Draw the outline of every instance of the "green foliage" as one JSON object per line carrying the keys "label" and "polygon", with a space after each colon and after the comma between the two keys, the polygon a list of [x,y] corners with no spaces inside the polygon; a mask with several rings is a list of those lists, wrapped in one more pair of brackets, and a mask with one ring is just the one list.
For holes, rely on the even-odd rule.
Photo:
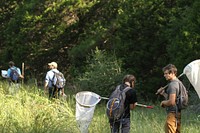
{"label": "green foliage", "polygon": [[[158,105],[156,104],[153,109],[147,109],[145,108],[137,107],[132,111],[131,112],[131,121],[130,132],[137,133],[163,133],[164,131],[164,126],[166,117],[166,113],[164,108],[159,107],[159,103]],[[108,124],[108,119],[105,113],[105,104],[100,104],[96,106],[96,107],[92,122],[91,123],[89,127],[89,131],[91,132],[106,133],[110,133],[109,122]],[[187,110],[182,111],[182,120],[181,118],[182,123],[181,128],[181,132],[186,133],[190,133],[190,132],[194,133],[198,133],[199,131],[200,117],[197,112],[196,115],[191,109],[187,109]]]}
{"label": "green foliage", "polygon": [[[184,10],[180,8],[173,14],[179,15],[176,19],[172,19],[171,23],[166,31],[167,38],[169,40],[169,44],[167,46],[167,51],[170,58],[170,61],[176,64],[180,70],[183,70],[183,67],[192,61],[199,58],[200,54],[199,55],[200,41],[200,32],[199,27],[200,21],[200,16],[198,12],[200,11],[200,3],[199,1],[195,1],[192,3],[190,3],[191,1],[189,3],[185,4],[184,5]],[[182,2],[183,1],[178,2],[181,4]]]}
{"label": "green foliage", "polygon": [[91,58],[88,58],[87,62],[88,64],[84,73],[77,78],[77,83],[78,87],[82,90],[92,91],[100,95],[105,96],[109,96],[111,92],[117,84],[121,83],[122,78],[124,75],[123,71],[121,69],[121,61],[118,59],[115,58],[117,57],[113,54],[102,51],[97,48],[96,49],[91,56]]}
{"label": "green foliage", "polygon": [[163,2],[159,0],[149,1],[143,1],[139,0],[137,1],[127,1],[122,4],[119,15],[117,17],[117,24],[118,22],[117,30],[115,33],[115,38],[111,40],[113,45],[113,48],[116,52],[116,56],[123,59],[123,68],[127,69],[129,73],[134,73],[139,81],[140,85],[139,86],[139,90],[146,93],[154,93],[156,87],[163,85],[158,81],[162,81],[160,77],[162,77],[161,72],[162,74],[161,67],[167,64],[169,59],[166,53],[166,40],[164,37],[163,28],[167,23],[169,21],[168,16],[170,15],[168,11]]}
{"label": "green foliage", "polygon": [[[11,2],[1,5],[0,9],[3,11],[4,8],[13,9],[9,6],[14,6],[15,8],[7,14],[14,14],[13,16],[6,18],[6,21],[2,16],[1,21],[5,21],[4,26],[2,31],[3,35],[2,41],[4,45],[4,48],[2,52],[4,56],[3,59],[5,61],[13,60],[16,62],[22,61],[26,61],[30,65],[36,68],[40,68],[44,66],[46,62],[41,61],[44,60],[50,61],[59,59],[58,63],[60,62],[64,62],[66,59],[68,54],[64,53],[70,45],[70,42],[66,42],[66,38],[70,40],[71,36],[73,36],[72,32],[76,31],[72,25],[74,25],[79,21],[78,14],[86,13],[89,7],[96,3],[96,1],[85,1],[63,0],[59,1],[55,0],[51,1],[25,1],[23,0],[19,1]],[[48,57],[53,54],[55,58]],[[68,29],[71,25],[73,27]]]}
{"label": "green foliage", "polygon": [[199,58],[199,10],[200,5],[198,0],[178,0],[174,1],[164,0],[94,0],[90,1],[86,0],[47,0],[43,1],[37,0],[32,0],[28,1],[24,0],[9,1],[3,0],[0,4],[0,23],[1,21],[0,29],[1,33],[0,40],[0,60],[1,68],[6,69],[8,60],[14,60],[18,66],[24,61],[27,66],[28,71],[35,74],[37,79],[43,78],[47,68],[46,66],[47,62],[56,61],[59,65],[59,69],[70,77],[69,82],[72,83],[75,77],[83,75],[86,69],[88,72],[90,66],[86,66],[86,62],[87,58],[96,47],[111,54],[115,52],[116,60],[120,59],[122,63],[121,67],[129,73],[134,74],[137,78],[139,91],[144,92],[149,95],[150,99],[155,99],[154,93],[156,89],[166,84],[162,74],[161,68],[167,64],[172,63],[176,65],[180,73],[185,65],[195,59]]}

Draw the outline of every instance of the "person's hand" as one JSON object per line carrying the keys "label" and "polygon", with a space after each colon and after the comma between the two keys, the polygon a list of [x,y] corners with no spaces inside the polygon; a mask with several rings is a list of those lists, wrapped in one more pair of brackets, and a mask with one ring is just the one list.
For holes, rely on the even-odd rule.
{"label": "person's hand", "polygon": [[22,79],[24,79],[24,76],[22,75],[18,76]]}
{"label": "person's hand", "polygon": [[165,90],[164,89],[162,90],[161,91],[159,94],[164,96]]}
{"label": "person's hand", "polygon": [[164,91],[164,88],[162,87],[158,89],[156,93],[156,95],[159,94],[163,95]]}
{"label": "person's hand", "polygon": [[161,107],[165,108],[164,101],[162,101],[160,105]]}

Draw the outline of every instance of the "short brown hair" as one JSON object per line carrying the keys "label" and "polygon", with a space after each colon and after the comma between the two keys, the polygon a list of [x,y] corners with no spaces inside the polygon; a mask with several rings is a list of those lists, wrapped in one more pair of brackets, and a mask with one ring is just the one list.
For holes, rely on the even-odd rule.
{"label": "short brown hair", "polygon": [[169,64],[165,66],[165,68],[164,66],[162,70],[164,73],[167,69],[169,73],[174,73],[176,75],[177,74],[177,70],[176,66],[172,64]]}
{"label": "short brown hair", "polygon": [[10,61],[9,63],[9,67],[10,65],[11,67],[15,65],[16,64],[12,61]]}
{"label": "short brown hair", "polygon": [[133,81],[136,82],[136,79],[134,75],[129,74],[127,75],[123,78],[123,83],[128,82],[131,84]]}

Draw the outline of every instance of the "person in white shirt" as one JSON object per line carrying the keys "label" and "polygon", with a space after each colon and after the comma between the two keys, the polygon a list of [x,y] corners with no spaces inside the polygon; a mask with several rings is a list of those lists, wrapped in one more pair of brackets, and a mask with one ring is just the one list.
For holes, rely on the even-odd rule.
{"label": "person in white shirt", "polygon": [[63,96],[64,92],[64,88],[57,88],[53,85],[53,81],[55,76],[55,73],[59,73],[59,70],[57,68],[58,66],[56,62],[50,62],[52,63],[48,63],[49,69],[50,69],[47,73],[45,79],[44,90],[46,94],[48,90],[49,95],[49,99],[54,98],[56,98],[56,92],[59,96],[60,89],[62,93]]}

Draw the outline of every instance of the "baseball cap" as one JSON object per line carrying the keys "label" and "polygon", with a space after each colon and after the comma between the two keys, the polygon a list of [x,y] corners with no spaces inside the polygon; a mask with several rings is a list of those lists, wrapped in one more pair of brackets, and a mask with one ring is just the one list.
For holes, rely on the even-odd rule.
{"label": "baseball cap", "polygon": [[57,63],[55,62],[52,62],[50,63],[47,64],[53,66],[56,68],[57,68]]}

